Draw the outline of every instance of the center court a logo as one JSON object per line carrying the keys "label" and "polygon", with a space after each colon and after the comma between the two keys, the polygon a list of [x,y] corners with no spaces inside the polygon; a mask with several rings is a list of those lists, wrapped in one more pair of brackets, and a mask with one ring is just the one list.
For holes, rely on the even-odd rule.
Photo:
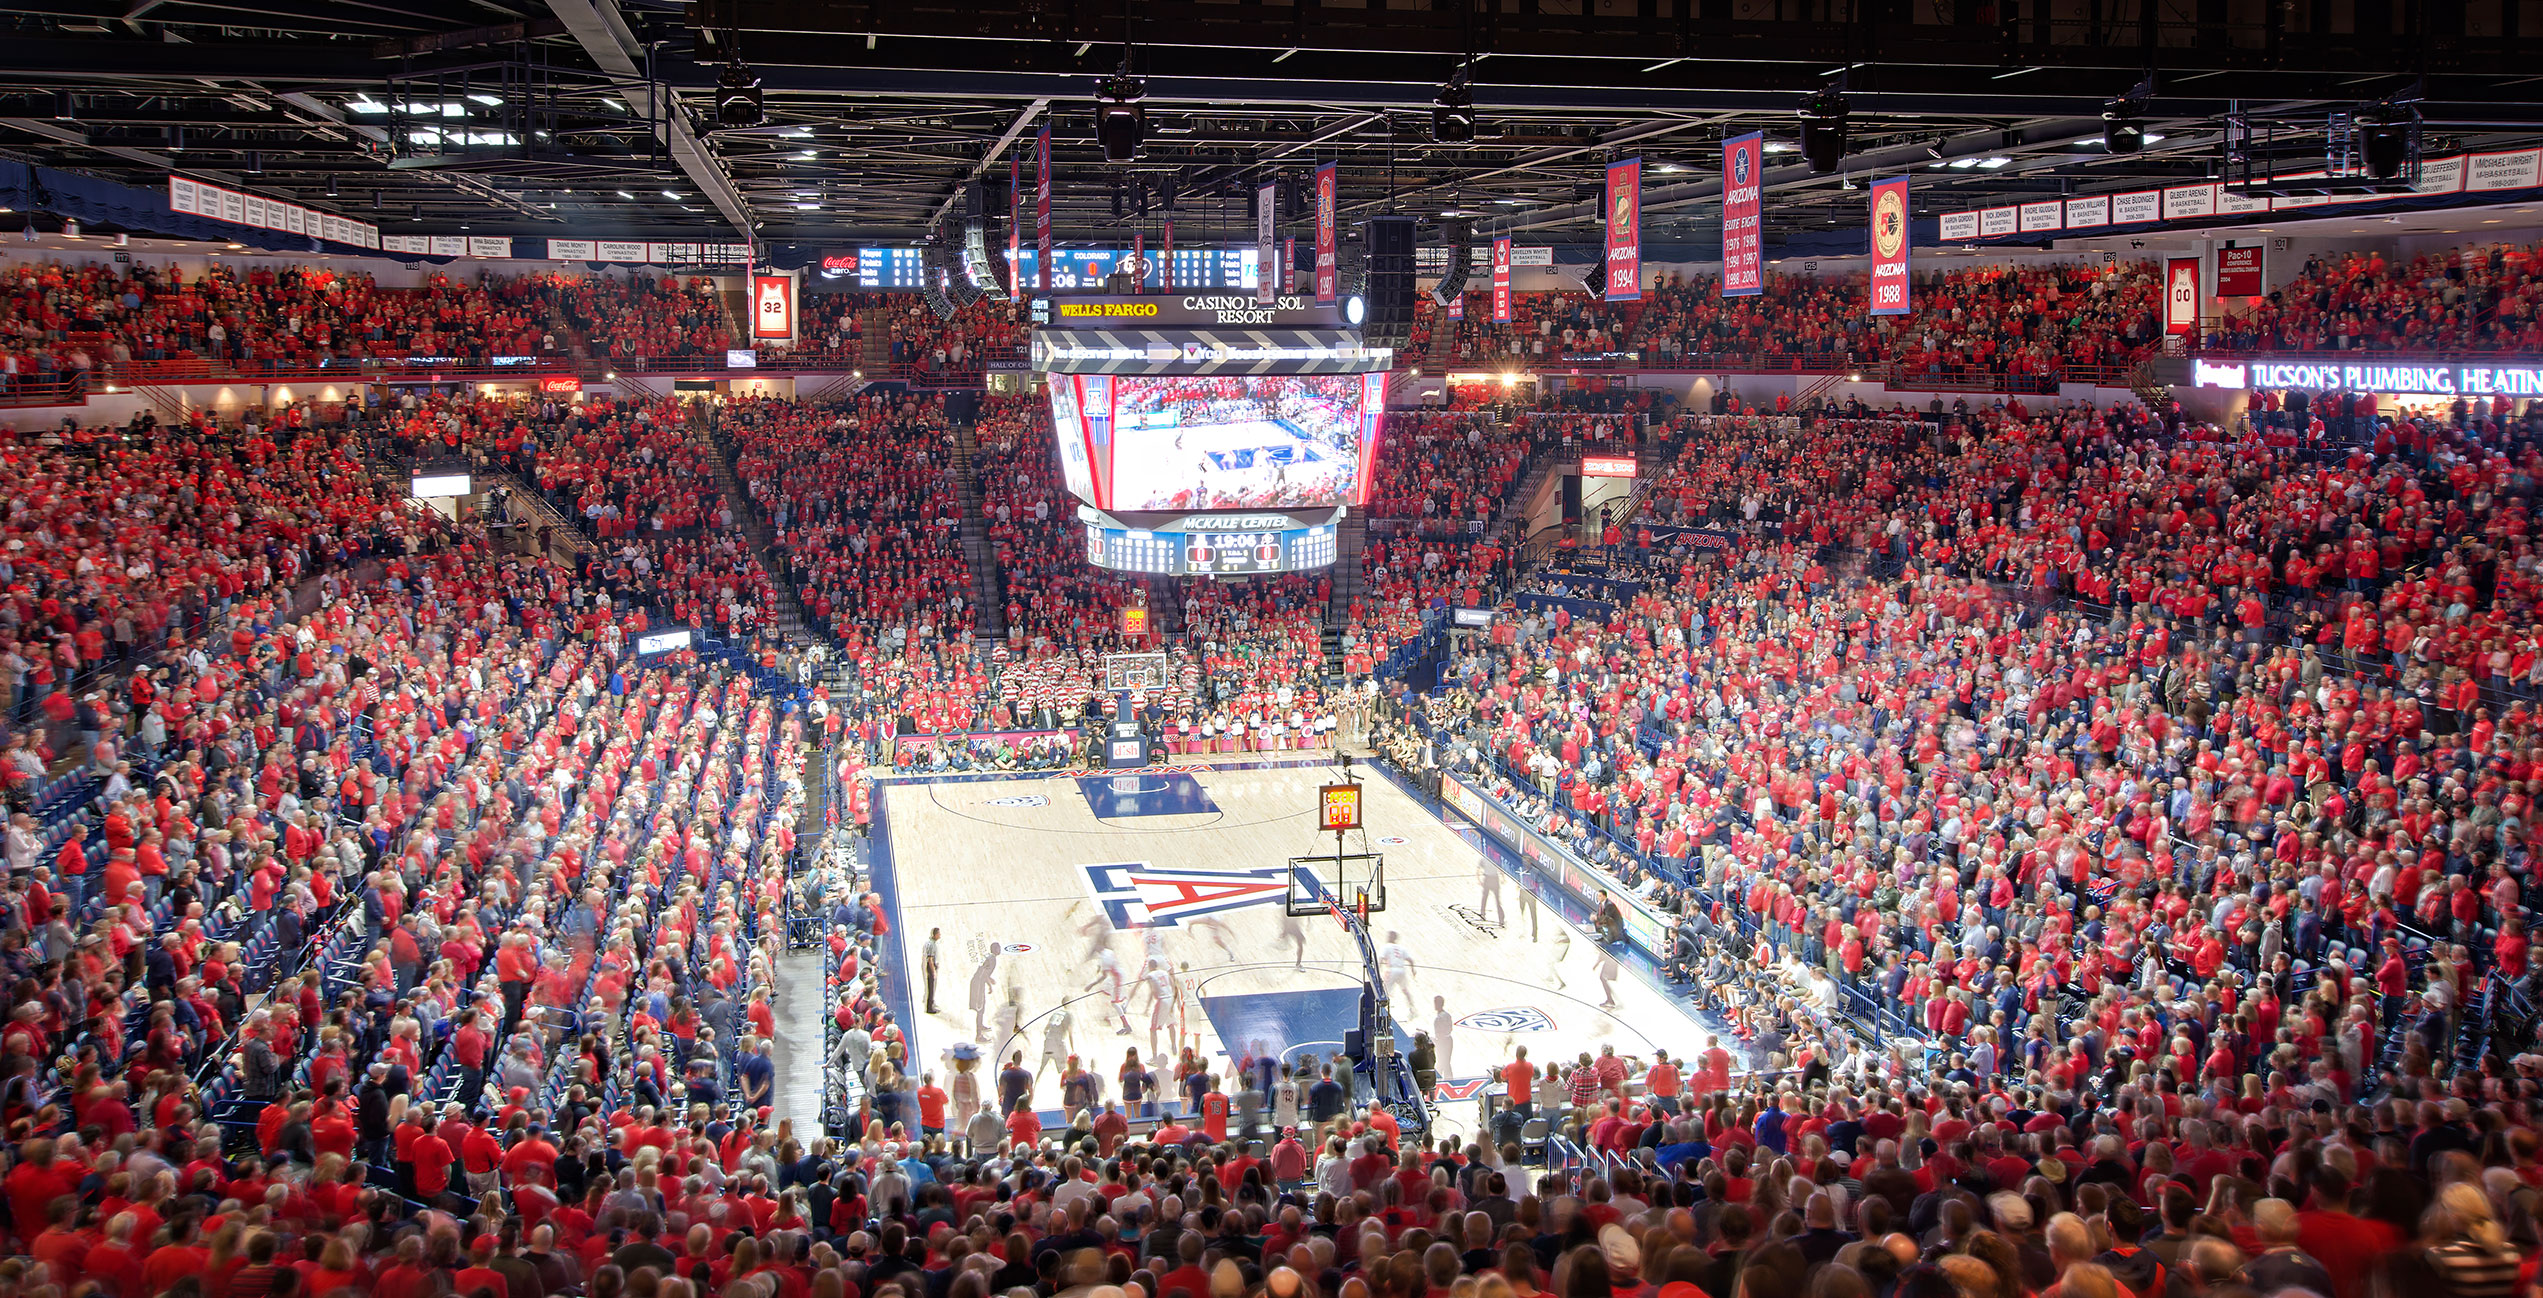
{"label": "center court a logo", "polygon": [[986,799],[984,805],[1006,808],[1038,808],[1050,805],[1050,799],[1044,794],[1021,794]]}
{"label": "center court a logo", "polygon": [[1172,927],[1194,919],[1283,901],[1289,891],[1293,870],[1286,866],[1267,866],[1236,870],[1201,870],[1158,867],[1146,862],[1087,864],[1080,867],[1091,894],[1116,929]]}

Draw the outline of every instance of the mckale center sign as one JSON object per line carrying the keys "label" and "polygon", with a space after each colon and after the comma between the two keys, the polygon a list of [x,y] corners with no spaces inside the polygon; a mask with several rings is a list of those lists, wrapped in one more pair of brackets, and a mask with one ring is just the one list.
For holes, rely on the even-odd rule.
{"label": "mckale center sign", "polygon": [[2352,363],[2260,360],[2220,361],[2196,359],[2192,371],[2192,386],[2239,390],[2357,391],[2382,393],[2543,398],[2543,365],[2511,365],[2476,363]]}

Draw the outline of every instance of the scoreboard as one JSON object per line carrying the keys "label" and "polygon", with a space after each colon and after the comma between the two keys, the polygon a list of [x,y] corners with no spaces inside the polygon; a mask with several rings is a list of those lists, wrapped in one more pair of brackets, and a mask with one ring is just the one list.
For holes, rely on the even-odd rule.
{"label": "scoreboard", "polygon": [[[923,248],[914,246],[876,246],[856,248],[851,271],[845,254],[822,258],[823,279],[845,279],[851,275],[860,289],[921,291],[927,282]],[[1256,250],[1252,248],[1175,248],[1170,261],[1175,290],[1251,290],[1257,284]],[[1075,248],[1054,248],[1051,289],[1066,292],[1101,291],[1107,287],[1108,277],[1130,257],[1128,247]],[[1017,282],[1035,292],[1039,250],[1028,246],[1017,253]],[[1161,248],[1147,251],[1150,268],[1145,282],[1150,289],[1162,288],[1166,268]]]}
{"label": "scoreboard", "polygon": [[860,288],[915,291],[923,289],[925,282],[923,250],[917,247],[869,247],[858,250],[857,281]]}
{"label": "scoreboard", "polygon": [[1189,575],[1240,577],[1329,568],[1337,558],[1336,528],[1332,522],[1310,523],[1290,515],[1190,515],[1169,519],[1153,527],[1132,527],[1108,515],[1081,508],[1088,561],[1095,566],[1120,571],[1176,576]]}

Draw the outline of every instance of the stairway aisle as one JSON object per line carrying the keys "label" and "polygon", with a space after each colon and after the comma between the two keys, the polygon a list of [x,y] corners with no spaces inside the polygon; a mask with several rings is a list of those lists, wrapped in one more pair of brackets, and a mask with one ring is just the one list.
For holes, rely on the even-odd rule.
{"label": "stairway aisle", "polygon": [[734,463],[732,445],[718,427],[709,407],[701,402],[690,405],[691,426],[705,438],[715,453],[712,459],[720,489],[755,559],[769,578],[775,594],[774,628],[802,644],[828,640],[826,631],[812,627],[785,562],[774,546],[774,529],[759,514],[755,504],[739,478]]}
{"label": "stairway aisle", "polygon": [[1368,520],[1366,515],[1356,510],[1346,511],[1336,536],[1336,559],[1331,572],[1331,585],[1322,630],[1328,678],[1338,680],[1342,675],[1342,637],[1352,605],[1365,589],[1363,556],[1367,545]]}
{"label": "stairway aisle", "polygon": [[975,610],[975,639],[1003,640],[1006,635],[1003,592],[997,567],[995,547],[988,535],[976,470],[978,446],[975,424],[966,423],[955,426],[954,470],[957,476],[961,511],[958,532],[971,575]]}

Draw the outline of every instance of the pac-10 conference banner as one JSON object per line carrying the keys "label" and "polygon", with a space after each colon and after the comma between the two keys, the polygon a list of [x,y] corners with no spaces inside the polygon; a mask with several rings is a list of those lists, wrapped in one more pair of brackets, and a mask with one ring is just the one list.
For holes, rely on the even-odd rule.
{"label": "pac-10 conference banner", "polygon": [[1642,296],[1639,286],[1640,159],[1635,158],[1608,165],[1605,198],[1606,230],[1605,299],[1609,301],[1639,300]]}
{"label": "pac-10 conference banner", "polygon": [[1317,168],[1314,177],[1315,220],[1314,239],[1313,300],[1317,305],[1332,305],[1338,301],[1338,274],[1336,229],[1337,177],[1335,164],[1327,163]]}
{"label": "pac-10 conference banner", "polygon": [[1752,133],[1723,141],[1722,296],[1746,296],[1763,292],[1762,226],[1762,133]]}
{"label": "pac-10 conference banner", "polygon": [[1870,188],[1870,314],[1877,317],[1903,315],[1911,310],[1909,181],[1903,177],[1876,181]]}

